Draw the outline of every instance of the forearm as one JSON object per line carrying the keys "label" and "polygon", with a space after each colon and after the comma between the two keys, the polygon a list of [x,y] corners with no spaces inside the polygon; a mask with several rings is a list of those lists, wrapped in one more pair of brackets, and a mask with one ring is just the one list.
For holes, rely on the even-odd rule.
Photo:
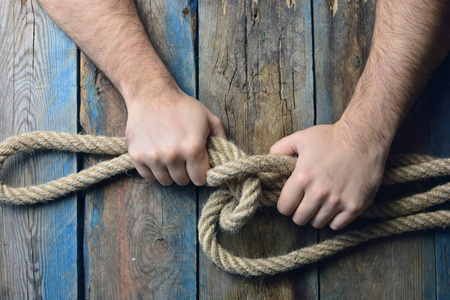
{"label": "forearm", "polygon": [[226,137],[222,122],[201,103],[181,91],[151,45],[140,19],[133,0],[40,0],[41,4],[58,26],[62,28],[109,78],[119,90],[126,102],[128,115],[126,133],[128,153],[139,174],[150,182],[157,180],[164,185],[169,185],[175,182],[180,185],[185,185],[191,181],[198,186],[206,183],[206,170],[210,167],[206,146],[208,135]]}
{"label": "forearm", "polygon": [[41,4],[57,25],[61,27],[75,42],[90,59],[102,70],[119,90],[127,102],[132,101],[137,88],[144,85],[148,86],[154,84],[153,92],[158,93],[157,89],[162,87],[159,83],[163,81],[172,82],[173,80],[152,46],[140,20],[133,0],[80,0],[76,1],[60,0],[40,0]]}
{"label": "forearm", "polygon": [[362,147],[367,146],[379,145],[383,148],[388,150],[397,130],[409,109],[449,50],[450,44],[450,1],[428,0],[379,0],[377,4],[376,19],[371,50],[365,69],[357,85],[353,96],[348,107],[341,118],[341,123],[346,128],[347,138],[354,141]]}

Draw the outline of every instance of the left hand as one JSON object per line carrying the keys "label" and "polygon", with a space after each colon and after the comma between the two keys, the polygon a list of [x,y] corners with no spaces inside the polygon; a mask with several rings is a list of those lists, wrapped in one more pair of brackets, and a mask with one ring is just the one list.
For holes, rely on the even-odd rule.
{"label": "left hand", "polygon": [[389,149],[378,145],[371,145],[362,139],[354,138],[346,124],[338,123],[331,125],[318,125],[295,133],[280,140],[271,147],[270,154],[289,155],[298,154],[298,160],[294,171],[283,188],[277,206],[279,212],[285,215],[292,216],[293,221],[300,226],[310,222],[314,228],[321,228],[327,224],[334,230],[339,230],[346,226],[362,213],[369,206],[381,183],[384,171],[384,167]]}

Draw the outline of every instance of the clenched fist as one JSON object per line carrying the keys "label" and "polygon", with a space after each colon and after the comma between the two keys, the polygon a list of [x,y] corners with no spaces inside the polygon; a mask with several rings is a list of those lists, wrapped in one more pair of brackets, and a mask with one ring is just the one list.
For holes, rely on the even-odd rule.
{"label": "clenched fist", "polygon": [[149,97],[145,93],[140,95],[128,103],[128,117],[126,133],[129,154],[140,175],[150,182],[158,181],[163,185],[169,185],[175,182],[179,185],[186,185],[191,181],[198,186],[206,184],[206,172],[210,166],[206,148],[207,138],[211,135],[226,138],[221,120],[207,109],[203,104],[182,92],[178,87],[170,87],[164,89],[155,96]]}
{"label": "clenched fist", "polygon": [[282,190],[277,207],[282,214],[290,216],[296,224],[303,225],[310,222],[313,227],[320,228],[328,224],[334,230],[341,229],[358,217],[371,202],[381,183],[386,158],[388,150],[367,147],[363,147],[360,142],[356,146],[339,122],[332,125],[319,125],[295,133],[280,140],[271,147],[270,154],[291,155],[298,153],[298,160],[295,169]]}

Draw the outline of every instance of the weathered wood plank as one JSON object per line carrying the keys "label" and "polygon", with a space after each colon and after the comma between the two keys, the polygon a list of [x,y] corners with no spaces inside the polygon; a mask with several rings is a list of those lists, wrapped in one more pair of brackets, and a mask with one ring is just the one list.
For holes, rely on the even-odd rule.
{"label": "weathered wood plank", "polygon": [[[279,139],[300,129],[314,125],[311,9],[309,1],[223,1],[201,0],[199,4],[199,100],[223,120],[229,138],[236,141],[237,145],[249,153],[267,153],[271,145]],[[299,271],[268,278],[249,279],[229,274],[217,268],[201,252],[199,272],[199,295],[201,299],[285,299],[300,298],[313,299],[317,298],[317,269],[314,265]],[[274,210],[266,210],[236,236],[227,236],[220,234],[219,240],[235,254],[252,257],[275,255],[316,242],[316,231],[310,227],[300,228],[294,225],[290,218],[284,218]],[[209,193],[202,189],[200,196],[200,204],[205,203]]]}
{"label": "weathered wood plank", "polygon": [[[335,256],[332,260],[321,264],[320,273],[320,296],[324,299],[398,299],[428,299],[436,297],[435,278],[434,232],[418,232],[371,242],[357,248]],[[375,1],[336,1],[314,1],[314,28],[316,79],[317,123],[331,123],[338,119],[347,105],[356,83],[361,73],[369,52],[375,13]],[[429,153],[430,136],[428,123],[431,116],[424,100],[418,102],[399,132],[393,147],[393,152],[408,152]],[[379,193],[379,195],[400,194],[411,191],[402,187]],[[330,230],[321,230],[319,238],[324,239],[331,235]],[[418,188],[417,184],[412,187]]]}
{"label": "weathered wood plank", "polygon": [[[55,26],[36,1],[1,1],[0,7],[0,140],[12,135],[35,130],[51,130],[69,132],[77,132],[77,103],[76,48],[69,38]],[[75,299],[77,295],[77,203],[74,194],[52,203],[27,207],[0,206],[0,299]],[[8,160],[4,166],[1,180],[8,184],[19,186],[41,183],[63,176],[76,171],[76,156],[49,152],[31,152]]]}
{"label": "weathered wood plank", "polygon": [[[450,57],[449,55],[440,67],[432,79],[425,91],[422,97],[429,104],[430,110],[430,143],[430,154],[441,157],[450,157],[450,65]],[[442,230],[436,231],[435,236],[436,258],[436,277],[437,299],[448,299],[450,292],[450,231],[447,229],[446,231]]]}
{"label": "weathered wood plank", "polygon": [[[196,297],[196,274],[197,270],[196,239],[196,192],[194,186],[182,187],[163,187],[158,184],[150,184],[138,177],[123,176],[112,184],[107,183],[88,193],[86,201],[85,254],[86,282],[87,296],[96,299],[145,299],[149,298],[164,299],[191,299]],[[137,1],[139,12],[153,44],[182,89],[190,95],[195,96],[195,72],[192,19],[197,11],[191,11],[188,1],[171,1]],[[83,57],[81,73],[82,88],[81,103],[81,119],[85,132],[93,134],[104,134],[110,136],[124,136],[127,114],[125,105],[119,94],[106,77]],[[183,11],[187,6],[189,12],[186,16]],[[90,158],[89,163],[94,163],[98,160]]]}

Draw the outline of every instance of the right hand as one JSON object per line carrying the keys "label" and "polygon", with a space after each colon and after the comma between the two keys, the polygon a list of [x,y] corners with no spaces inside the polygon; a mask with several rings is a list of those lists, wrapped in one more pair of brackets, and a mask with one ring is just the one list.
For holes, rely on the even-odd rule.
{"label": "right hand", "polygon": [[226,138],[224,128],[220,119],[212,113],[200,102],[181,91],[176,84],[161,87],[158,94],[152,93],[140,93],[127,101],[128,115],[126,134],[128,151],[132,161],[140,175],[150,182],[158,181],[163,185],[167,186],[175,182],[179,185],[185,185],[192,181],[195,185],[200,186],[206,184],[206,172],[210,166],[206,148],[207,138],[211,135]]}

